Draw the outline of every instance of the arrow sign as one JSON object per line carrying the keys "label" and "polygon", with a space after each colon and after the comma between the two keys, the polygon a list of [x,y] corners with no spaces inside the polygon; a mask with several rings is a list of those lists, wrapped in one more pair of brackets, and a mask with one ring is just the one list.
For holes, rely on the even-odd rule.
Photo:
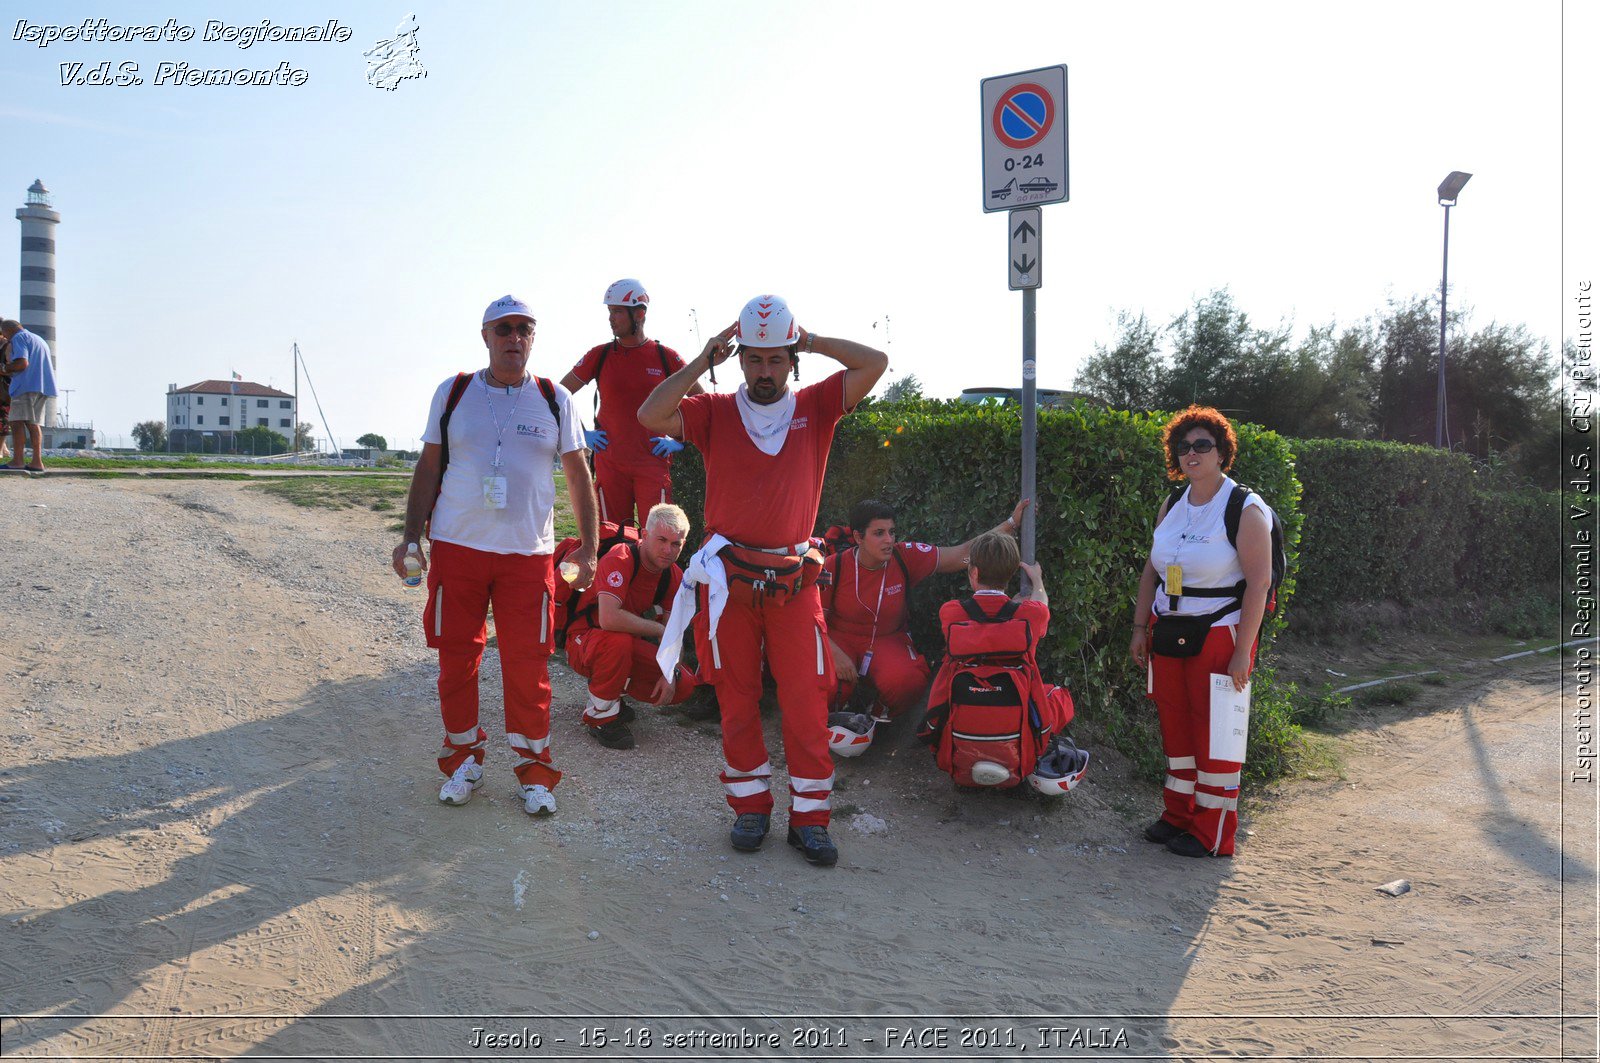
{"label": "arrow sign", "polygon": [[1042,241],[1042,211],[1040,207],[1017,208],[1009,212],[1008,283],[1011,290],[1036,289],[1041,285]]}

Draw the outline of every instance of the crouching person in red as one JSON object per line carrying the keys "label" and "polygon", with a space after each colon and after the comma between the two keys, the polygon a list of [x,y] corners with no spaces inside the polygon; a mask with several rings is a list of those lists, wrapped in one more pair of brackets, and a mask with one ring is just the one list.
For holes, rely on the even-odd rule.
{"label": "crouching person in red", "polygon": [[671,680],[663,676],[655,658],[664,628],[660,620],[680,585],[682,574],[676,563],[689,530],[689,520],[681,507],[662,503],[651,508],[640,541],[619,543],[600,559],[592,589],[576,600],[567,639],[568,663],[576,673],[589,679],[589,700],[582,717],[592,737],[610,749],[632,749],[636,741],[628,725],[636,715],[623,696],[660,706],[683,703],[697,687],[694,676],[680,666]]}
{"label": "crouching person in red", "polygon": [[[973,596],[948,602],[940,608],[940,621],[949,652],[933,684],[928,715],[920,735],[933,749],[937,764],[960,785],[1007,788],[1025,782],[1045,795],[1060,796],[1075,787],[1086,771],[1089,757],[1064,734],[1075,713],[1072,698],[1066,687],[1044,684],[1036,658],[1037,644],[1047,634],[1050,614],[1039,565],[1021,563],[1017,541],[1010,535],[990,531],[972,542],[967,573]],[[1005,589],[1020,567],[1025,570],[1033,589],[1026,598],[1010,598]]]}
{"label": "crouching person in red", "polygon": [[[870,392],[888,364],[885,354],[854,342],[804,331],[782,299],[769,295],[750,300],[734,324],[712,339],[694,361],[659,385],[638,411],[639,420],[649,432],[693,442],[702,453],[706,475],[705,518],[708,539],[685,568],[685,591],[675,600],[660,658],[664,671],[675,667],[683,630],[693,616],[701,677],[714,684],[722,715],[725,792],[736,819],[729,838],[735,850],[759,850],[770,826],[772,768],[766,748],[759,708],[763,662],[776,680],[790,787],[789,842],[812,864],[831,866],[839,852],[827,832],[834,769],[828,746],[827,699],[833,680],[817,583],[823,558],[811,544],[830,447],[838,421]],[[691,383],[731,355],[735,336],[744,382],[735,393],[688,395]],[[797,391],[788,387],[801,353],[814,352],[838,361],[844,369]]]}
{"label": "crouching person in red", "polygon": [[[853,506],[848,519],[852,544],[829,558],[826,565],[830,578],[820,591],[837,682],[830,719],[830,745],[835,756],[853,757],[865,751],[872,741],[877,724],[893,720],[918,703],[930,685],[931,669],[910,638],[908,603],[910,589],[934,573],[957,573],[966,566],[972,539],[952,547],[897,541],[894,509],[880,500],[866,499]],[[1011,535],[1018,529],[1028,502],[1024,499],[994,531]]]}

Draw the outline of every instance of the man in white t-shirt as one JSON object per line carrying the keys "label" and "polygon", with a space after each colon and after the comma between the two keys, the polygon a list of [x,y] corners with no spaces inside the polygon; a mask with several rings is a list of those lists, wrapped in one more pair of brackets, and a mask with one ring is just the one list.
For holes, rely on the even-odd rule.
{"label": "man in white t-shirt", "polygon": [[403,576],[408,549],[427,533],[433,557],[419,557],[429,576],[424,620],[427,644],[440,652],[439,694],[445,737],[437,763],[446,777],[439,800],[464,805],[481,782],[486,734],[479,724],[478,668],[486,642],[486,617],[492,601],[502,669],[506,728],[527,813],[547,816],[556,810],[552,791],[560,779],[549,750],[551,691],[547,663],[553,648],[554,463],[560,457],[582,544],[569,559],[578,565],[574,589],[587,588],[595,572],[597,543],[596,503],[579,424],[566,389],[525,371],[537,324],[525,302],[508,295],[488,305],[480,332],[490,357],[487,368],[445,380],[435,392],[408,498],[403,542],[393,550],[394,569]]}

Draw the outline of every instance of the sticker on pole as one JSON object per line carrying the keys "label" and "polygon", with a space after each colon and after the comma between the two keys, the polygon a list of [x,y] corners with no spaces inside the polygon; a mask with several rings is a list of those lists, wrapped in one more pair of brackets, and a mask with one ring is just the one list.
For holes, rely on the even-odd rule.
{"label": "sticker on pole", "polygon": [[1064,65],[986,79],[981,82],[983,169],[983,208],[985,212],[1009,210],[1015,207],[1065,201],[1069,198],[1067,144],[1067,71]]}

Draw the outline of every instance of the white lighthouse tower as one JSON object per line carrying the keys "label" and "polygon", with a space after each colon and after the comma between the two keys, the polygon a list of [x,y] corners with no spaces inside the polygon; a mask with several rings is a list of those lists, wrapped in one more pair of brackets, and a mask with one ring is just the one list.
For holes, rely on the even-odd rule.
{"label": "white lighthouse tower", "polygon": [[[37,178],[27,190],[26,204],[16,210],[15,216],[21,224],[21,255],[19,320],[23,327],[41,337],[50,347],[52,369],[58,369],[56,315],[56,248],[55,231],[61,217],[51,204],[48,191]],[[44,415],[44,428],[47,433],[57,425],[56,398],[48,399]]]}

